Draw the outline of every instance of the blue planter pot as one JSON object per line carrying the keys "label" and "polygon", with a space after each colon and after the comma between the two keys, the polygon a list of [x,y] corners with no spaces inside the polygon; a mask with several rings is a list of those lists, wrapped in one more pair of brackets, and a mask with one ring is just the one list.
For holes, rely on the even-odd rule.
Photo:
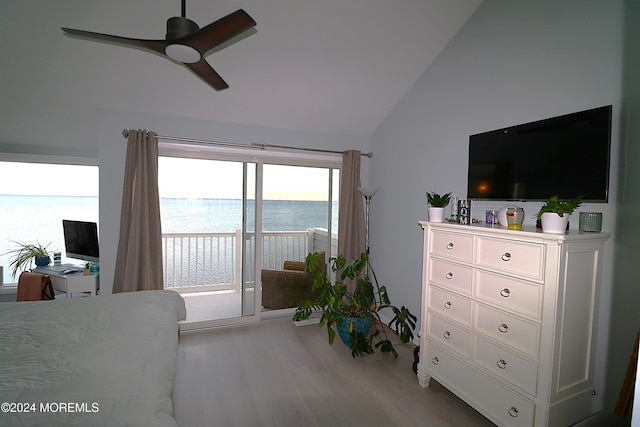
{"label": "blue planter pot", "polygon": [[36,266],[40,267],[49,265],[51,260],[49,256],[46,256],[42,257],[35,257],[35,262]]}
{"label": "blue planter pot", "polygon": [[350,325],[353,324],[353,329],[367,336],[371,327],[371,314],[368,313],[365,317],[355,317],[343,315],[343,320],[341,324],[337,326],[337,330],[338,334],[343,342],[346,346],[351,347],[352,342],[350,332]]}

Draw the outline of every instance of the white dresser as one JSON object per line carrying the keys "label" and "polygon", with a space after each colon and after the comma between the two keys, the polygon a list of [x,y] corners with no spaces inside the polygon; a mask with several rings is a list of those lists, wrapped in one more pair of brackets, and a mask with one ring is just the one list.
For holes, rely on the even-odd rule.
{"label": "white dresser", "polygon": [[495,423],[502,426],[568,426],[592,413],[594,341],[603,249],[609,233],[585,233],[574,231],[562,235],[544,234],[532,228],[516,231],[497,226],[420,222],[424,230],[424,242],[420,344],[419,383],[427,388],[432,377]]}

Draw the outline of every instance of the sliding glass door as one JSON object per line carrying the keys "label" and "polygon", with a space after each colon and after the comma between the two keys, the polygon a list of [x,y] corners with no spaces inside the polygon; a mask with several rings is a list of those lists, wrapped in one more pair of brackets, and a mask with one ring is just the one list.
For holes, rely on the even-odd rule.
{"label": "sliding glass door", "polygon": [[261,316],[292,310],[301,301],[286,291],[287,284],[281,278],[286,261],[303,263],[308,252],[323,252],[326,260],[335,255],[337,247],[339,169],[325,164],[315,164],[307,159],[297,165],[298,160],[276,161],[261,156],[242,154],[227,155],[214,152],[163,149],[159,161],[159,184],[160,188],[165,288],[180,291],[187,303],[187,328],[258,320]]}
{"label": "sliding glass door", "polygon": [[334,195],[333,181],[337,175],[332,168],[273,164],[265,164],[263,175],[263,203],[262,222],[263,240],[262,303],[263,311],[268,311],[295,308],[304,300],[313,298],[311,278],[301,272],[307,253],[319,252],[326,262],[334,253],[337,245],[338,206],[336,190]]}
{"label": "sliding glass door", "polygon": [[256,188],[257,164],[248,162],[170,157],[159,157],[159,181],[163,243],[163,261],[165,288],[180,292],[187,303],[188,315],[187,322],[194,323],[255,316],[255,272]]}

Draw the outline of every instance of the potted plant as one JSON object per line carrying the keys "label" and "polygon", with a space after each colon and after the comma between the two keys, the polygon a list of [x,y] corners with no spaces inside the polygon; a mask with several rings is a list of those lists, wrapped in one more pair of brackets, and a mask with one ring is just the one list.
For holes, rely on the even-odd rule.
{"label": "potted plant", "polygon": [[540,221],[543,232],[549,233],[562,234],[566,232],[567,227],[570,214],[582,204],[582,197],[580,196],[567,201],[558,200],[560,198],[556,195],[549,198],[540,209],[536,216]]}
{"label": "potted plant", "polygon": [[[375,347],[382,352],[388,352],[398,358],[398,354],[389,338],[379,313],[382,309],[389,308],[395,315],[387,325],[398,334],[402,343],[406,343],[412,340],[417,318],[405,307],[398,308],[390,303],[386,287],[379,285],[375,274],[368,263],[368,254],[364,251],[360,257],[348,264],[343,256],[330,259],[332,272],[341,271],[340,277],[343,281],[347,278],[356,280],[356,289],[351,293],[342,281],[331,282],[321,267],[317,253],[309,254],[306,259],[306,270],[315,274],[314,279],[313,290],[319,292],[318,299],[306,301],[296,309],[293,319],[297,321],[307,319],[315,311],[322,311],[319,326],[327,326],[329,344],[333,344],[337,332],[341,339],[350,349],[353,357],[372,354]],[[370,270],[373,279],[367,274]]]}
{"label": "potted plant", "polygon": [[18,273],[30,268],[32,260],[35,260],[36,266],[46,266],[50,264],[51,260],[46,248],[51,244],[42,245],[38,242],[35,244],[29,244],[21,242],[13,241],[18,247],[3,254],[4,255],[13,255],[8,267],[12,268],[12,275],[15,279]]}
{"label": "potted plant", "polygon": [[451,198],[451,194],[450,192],[443,195],[433,192],[426,192],[427,201],[430,207],[428,207],[429,221],[434,222],[443,222],[444,216],[444,209],[448,204]]}

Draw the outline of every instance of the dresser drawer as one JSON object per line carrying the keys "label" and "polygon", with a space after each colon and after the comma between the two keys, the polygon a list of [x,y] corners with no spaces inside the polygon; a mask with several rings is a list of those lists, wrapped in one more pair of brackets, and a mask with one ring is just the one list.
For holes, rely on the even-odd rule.
{"label": "dresser drawer", "polygon": [[479,299],[522,314],[537,320],[541,319],[543,287],[541,284],[517,279],[507,276],[477,269],[475,272],[475,296]]}
{"label": "dresser drawer", "polygon": [[432,376],[446,387],[450,389],[473,407],[478,410],[494,422],[508,427],[533,427],[535,408],[532,402],[517,394],[479,372],[451,355],[435,344],[428,342],[426,348],[421,350],[421,363],[420,370]]}
{"label": "dresser drawer", "polygon": [[429,281],[437,284],[449,289],[453,289],[466,294],[471,295],[472,291],[473,277],[473,268],[458,264],[446,262],[438,259],[430,258],[428,269]]}
{"label": "dresser drawer", "polygon": [[512,274],[520,277],[538,280],[543,280],[544,276],[544,256],[545,254],[544,245],[535,243],[510,241],[512,240],[497,239],[486,237],[478,237],[476,256],[476,264],[488,268]]}
{"label": "dresser drawer", "polygon": [[502,347],[494,344],[476,335],[475,356],[475,361],[480,365],[528,393],[536,395],[537,373],[537,364]]}
{"label": "dresser drawer", "polygon": [[493,338],[507,346],[514,348],[535,358],[539,357],[539,324],[511,314],[481,304],[475,303],[475,314],[474,329],[484,334]]}
{"label": "dresser drawer", "polygon": [[436,231],[432,231],[430,241],[431,245],[430,250],[431,254],[442,256],[451,259],[472,263],[473,261],[473,245],[474,239],[471,235],[451,233]]}
{"label": "dresser drawer", "polygon": [[444,290],[435,286],[430,285],[428,288],[428,306],[429,310],[439,313],[447,317],[469,326],[471,325],[471,300]]}
{"label": "dresser drawer", "polygon": [[470,338],[470,332],[429,312],[427,315],[427,334],[429,338],[449,347],[468,357],[469,356]]}

